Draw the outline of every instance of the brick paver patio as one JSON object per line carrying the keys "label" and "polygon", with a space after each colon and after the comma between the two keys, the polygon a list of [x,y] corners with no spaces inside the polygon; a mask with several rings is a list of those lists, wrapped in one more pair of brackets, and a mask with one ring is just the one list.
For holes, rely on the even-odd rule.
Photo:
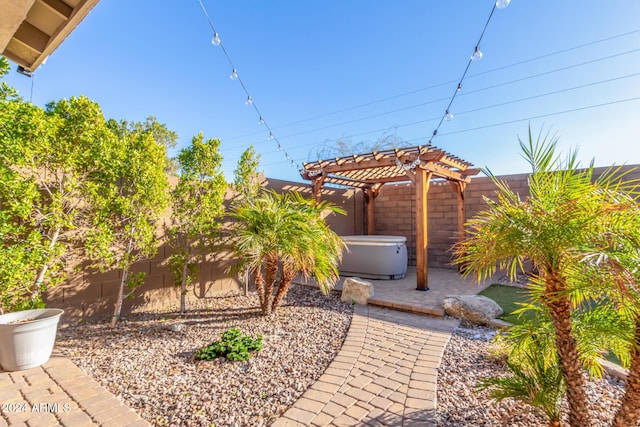
{"label": "brick paver patio", "polygon": [[[442,317],[445,313],[442,306],[443,298],[447,295],[469,295],[479,293],[496,280],[488,280],[482,283],[478,283],[471,278],[464,278],[455,270],[450,269],[434,268],[429,269],[429,291],[416,291],[416,266],[409,266],[406,276],[402,279],[396,280],[375,280],[365,279],[373,284],[375,293],[373,297],[369,299],[368,303],[375,306],[386,307],[423,314]],[[312,278],[306,279],[302,277],[296,277],[296,283],[313,287],[318,287]],[[342,276],[334,289],[341,290],[344,279]]]}
{"label": "brick paver patio", "polygon": [[318,381],[290,408],[274,423],[273,427],[298,426],[355,426],[359,425],[382,426],[425,426],[436,425],[434,418],[436,403],[437,371],[445,346],[459,322],[370,306],[356,306],[352,322],[341,351]]}
{"label": "brick paver patio", "polygon": [[144,427],[150,425],[135,412],[123,404],[118,398],[98,384],[68,359],[55,353],[50,360],[41,367],[15,372],[0,371],[0,427],[11,426],[46,427],[60,426],[69,427],[95,426],[110,427]]}

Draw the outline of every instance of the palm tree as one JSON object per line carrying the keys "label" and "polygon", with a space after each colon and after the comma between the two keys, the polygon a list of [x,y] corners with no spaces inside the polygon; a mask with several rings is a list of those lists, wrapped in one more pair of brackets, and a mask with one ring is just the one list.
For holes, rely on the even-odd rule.
{"label": "palm tree", "polygon": [[[344,213],[341,209],[328,202],[315,203],[302,197],[299,193],[293,192],[281,194],[271,191],[265,191],[255,199],[248,199],[234,210],[233,215],[237,221],[236,252],[242,261],[241,268],[247,271],[254,277],[263,315],[269,315],[279,307],[287,293],[294,278],[301,273],[307,276],[313,276],[325,294],[332,288],[339,277],[337,267],[340,262],[344,245],[339,236],[331,230],[323,219],[323,214],[327,212]],[[275,286],[278,290],[273,296]]]}
{"label": "palm tree", "polygon": [[631,182],[623,183],[620,173],[604,173],[598,180],[594,178],[593,162],[587,169],[579,169],[576,150],[572,151],[564,161],[554,155],[557,139],[539,136],[535,142],[530,130],[528,142],[519,141],[523,152],[533,171],[529,178],[529,197],[523,200],[504,183],[486,171],[497,186],[497,202],[486,198],[488,209],[469,222],[469,237],[455,247],[457,259],[465,274],[473,273],[480,279],[489,278],[498,268],[506,269],[513,277],[527,259],[533,263],[535,273],[532,280],[540,286],[539,302],[549,313],[553,327],[555,345],[566,388],[566,393],[569,409],[569,423],[573,426],[587,426],[591,424],[581,356],[575,336],[572,313],[576,307],[601,295],[602,284],[588,283],[593,271],[605,271],[619,283],[624,280],[622,270],[612,268],[612,264],[593,261],[593,256],[598,255],[597,260],[618,249],[618,241],[638,241],[638,220],[638,207],[629,194],[636,194],[637,183]]}
{"label": "palm tree", "polygon": [[548,350],[544,337],[537,335],[528,335],[529,341],[529,350],[520,357],[513,360],[506,359],[505,364],[509,374],[506,376],[482,378],[476,388],[480,390],[490,389],[489,396],[498,401],[508,398],[513,398],[534,407],[547,418],[549,427],[557,427],[561,425],[561,405],[565,390],[565,384],[561,370],[556,360],[547,360]]}

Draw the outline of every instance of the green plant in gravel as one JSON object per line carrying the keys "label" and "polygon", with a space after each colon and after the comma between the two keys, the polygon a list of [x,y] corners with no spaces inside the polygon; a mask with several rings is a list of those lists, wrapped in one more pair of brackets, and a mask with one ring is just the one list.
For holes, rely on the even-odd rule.
{"label": "green plant in gravel", "polygon": [[121,270],[121,276],[113,314],[110,324],[113,328],[120,317],[124,298],[132,297],[134,289],[144,283],[145,272],[135,273],[132,268],[136,262],[152,258],[157,253],[158,247],[156,232],[161,215],[168,205],[169,199],[169,185],[165,169],[167,162],[165,139],[157,141],[158,127],[164,127],[153,119],[141,124],[122,121],[109,120],[107,124],[116,138],[111,144],[112,154],[108,168],[103,171],[105,182],[103,186],[93,194],[94,212],[92,216],[92,228],[86,243],[87,253],[92,261],[93,266],[103,270],[116,268]]}
{"label": "green plant in gravel", "polygon": [[256,339],[244,334],[237,328],[231,328],[222,334],[221,340],[216,341],[200,349],[195,355],[195,360],[212,360],[221,357],[225,357],[229,360],[234,361],[246,361],[251,357],[251,353],[262,350],[262,335],[258,335]]}
{"label": "green plant in gravel", "polygon": [[173,213],[167,232],[169,245],[174,249],[169,261],[169,268],[174,276],[174,284],[180,288],[180,312],[184,313],[186,308],[187,285],[197,278],[199,265],[206,256],[214,251],[214,246],[220,234],[221,219],[225,212],[224,201],[227,184],[221,169],[222,157],[219,151],[220,141],[216,139],[204,140],[202,133],[192,138],[191,145],[181,150],[177,158],[179,169],[179,181],[171,193],[171,201]]}
{"label": "green plant in gravel", "polygon": [[513,398],[532,406],[543,413],[548,420],[549,427],[560,426],[561,406],[565,390],[565,384],[561,368],[557,360],[549,361],[545,355],[548,349],[545,342],[540,343],[535,340],[529,346],[529,351],[520,359],[505,360],[505,365],[508,371],[508,375],[503,377],[491,377],[481,379],[477,387],[480,391],[488,388],[490,397],[498,401],[508,398]]}
{"label": "green plant in gravel", "polygon": [[338,278],[338,265],[341,259],[344,244],[340,237],[329,227],[324,219],[325,215],[331,213],[345,213],[342,209],[326,201],[316,203],[295,192],[281,194],[265,190],[258,197],[247,199],[234,210],[233,216],[237,221],[235,249],[240,261],[239,269],[252,275],[257,289],[263,315],[267,316],[276,311],[281,304],[297,274],[314,277],[322,292],[326,294],[332,289]]}
{"label": "green plant in gravel", "polygon": [[[4,310],[12,311],[43,306],[42,293],[64,279],[65,268],[80,246],[86,232],[86,218],[91,204],[88,197],[102,183],[102,172],[111,154],[114,137],[107,127],[102,113],[98,105],[84,97],[74,97],[49,104],[43,109],[23,100],[13,88],[3,82],[0,86],[0,195],[0,313]],[[4,75],[9,67],[7,61],[0,56],[0,76]]]}

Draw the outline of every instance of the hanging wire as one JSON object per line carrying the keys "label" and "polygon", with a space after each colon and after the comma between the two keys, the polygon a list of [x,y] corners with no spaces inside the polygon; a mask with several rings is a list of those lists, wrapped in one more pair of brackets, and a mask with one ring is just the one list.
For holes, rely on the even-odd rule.
{"label": "hanging wire", "polygon": [[433,139],[437,134],[443,122],[449,117],[453,117],[454,116],[450,113],[451,107],[456,97],[462,88],[462,84],[469,70],[471,63],[482,58],[482,53],[479,48],[484,35],[494,13],[497,6],[497,1],[494,2],[490,13],[486,21],[482,31],[475,46],[473,55],[469,59],[462,75],[444,112],[428,141],[427,145],[431,145]]}
{"label": "hanging wire", "polygon": [[[442,136],[458,134],[487,128],[500,126],[522,122],[559,115],[604,107],[628,102],[639,101],[640,97],[629,98],[609,101],[602,103],[586,105],[580,107],[532,116],[471,128],[439,134]],[[640,76],[639,72],[586,84],[530,96],[468,110],[458,112],[457,115],[464,115],[487,109],[499,107],[515,103],[557,94],[565,92],[594,86],[624,79]],[[437,120],[437,117],[415,122],[398,125],[398,127],[409,126]],[[365,132],[350,136],[360,136],[373,133],[378,133],[385,129],[376,129],[376,130]],[[425,139],[424,137],[409,139],[403,141],[406,143],[411,143],[421,141]],[[298,148],[316,145],[322,142],[319,141],[307,144],[299,145]],[[278,163],[279,162],[264,165],[267,166]],[[268,151],[266,154],[273,153]]]}
{"label": "hanging wire", "polygon": [[[407,96],[455,83],[460,81],[455,79],[397,94],[352,106],[293,121],[276,127],[276,129],[280,129],[330,116],[366,107],[372,105]],[[522,60],[477,73],[471,73],[466,76],[467,79],[489,74],[528,63],[580,49],[605,42],[639,33],[640,29],[626,32],[595,40]],[[227,137],[224,141],[228,141],[255,135],[261,133],[261,131],[255,131],[244,134]],[[605,60],[613,57],[636,52],[636,49],[611,56],[594,60],[595,61]],[[585,65],[592,62],[576,64],[570,67]],[[465,92],[460,96],[475,92]],[[566,68],[562,68],[551,72],[564,70]],[[437,100],[438,101],[449,99],[449,97]],[[457,86],[461,89],[461,85]],[[537,75],[528,78],[536,77]]]}
{"label": "hanging wire", "polygon": [[246,105],[253,107],[259,118],[259,124],[264,125],[269,135],[268,139],[275,142],[279,151],[282,151],[287,161],[300,172],[304,169],[296,162],[292,158],[283,147],[266,120],[249,91],[231,58],[212,21],[202,1],[203,0],[197,0],[213,32],[213,40],[215,40],[215,45],[221,48],[232,70],[232,79],[238,81],[246,95]]}

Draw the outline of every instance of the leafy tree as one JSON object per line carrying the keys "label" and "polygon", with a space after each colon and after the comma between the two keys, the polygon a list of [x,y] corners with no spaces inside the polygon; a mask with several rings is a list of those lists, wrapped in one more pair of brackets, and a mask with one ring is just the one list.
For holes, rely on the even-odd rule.
{"label": "leafy tree", "polygon": [[[118,136],[117,140],[113,143],[114,153],[106,173],[104,185],[93,193],[92,204],[95,208],[92,218],[92,225],[87,241],[87,252],[93,261],[93,265],[103,270],[109,268],[120,268],[122,273],[111,323],[112,328],[119,319],[124,298],[132,295],[132,290],[144,281],[144,272],[131,276],[131,267],[135,262],[151,258],[157,251],[156,229],[160,216],[168,204],[168,181],[164,169],[166,162],[166,146],[155,141],[153,133],[145,130],[143,126],[126,126],[124,122],[109,121],[109,125]],[[125,285],[131,290],[125,296]]]}
{"label": "leafy tree", "polygon": [[[300,273],[314,276],[322,291],[326,293],[333,287],[338,277],[337,267],[341,259],[344,243],[328,226],[322,218],[323,212],[344,213],[341,209],[326,201],[316,204],[310,200],[306,200],[297,192],[279,194],[272,191],[265,191],[256,198],[247,200],[236,208],[233,215],[238,220],[236,251],[242,261],[240,269],[245,269],[254,277],[263,315],[269,315],[277,310],[288,291],[293,279]],[[277,284],[277,292],[273,294]]]}
{"label": "leafy tree", "polygon": [[[470,232],[468,238],[456,246],[457,261],[466,274],[474,273],[479,279],[487,278],[498,268],[505,268],[513,277],[526,259],[532,261],[534,266],[533,283],[540,287],[537,302],[548,312],[553,330],[553,340],[566,386],[570,425],[588,427],[591,423],[583,373],[585,354],[578,345],[579,328],[576,320],[577,308],[593,303],[603,303],[603,295],[607,293],[621,297],[622,284],[634,279],[610,260],[635,244],[635,249],[628,256],[638,262],[638,204],[632,199],[637,196],[637,182],[623,180],[617,171],[608,172],[595,179],[592,165],[585,169],[580,169],[576,159],[578,152],[572,151],[564,162],[555,155],[556,140],[539,137],[535,142],[530,131],[528,143],[520,142],[525,157],[534,170],[529,179],[530,197],[524,201],[504,183],[488,173],[498,188],[496,202],[486,198],[488,209],[469,221]],[[604,277],[612,280],[600,282],[591,279]],[[631,304],[626,309],[635,310]]]}
{"label": "leafy tree", "polygon": [[[125,138],[130,134],[137,134],[141,133],[150,134],[157,143],[163,145],[167,150],[175,147],[178,137],[177,133],[168,129],[165,124],[161,123],[153,116],[149,116],[142,122],[130,122],[125,120],[117,121],[113,119],[109,119],[109,127],[121,138]],[[166,157],[165,172],[174,176],[177,171],[177,165],[174,159]]]}
{"label": "leafy tree", "polygon": [[171,199],[173,214],[168,232],[169,242],[174,251],[169,260],[171,270],[175,277],[175,284],[181,288],[180,311],[185,312],[185,298],[187,290],[187,284],[195,278],[201,258],[212,252],[221,227],[220,220],[224,214],[224,202],[227,185],[221,169],[222,156],[219,152],[220,141],[216,139],[202,140],[204,135],[200,134],[192,139],[191,146],[180,151],[178,161],[180,175],[178,183],[171,193]]}
{"label": "leafy tree", "polygon": [[251,144],[243,153],[234,172],[234,182],[233,188],[238,193],[240,201],[241,200],[249,198],[253,198],[257,196],[261,187],[260,176],[258,169],[260,159],[260,155],[256,153],[254,148]]}
{"label": "leafy tree", "polygon": [[4,181],[0,191],[1,208],[0,221],[0,238],[2,254],[0,264],[0,282],[3,289],[1,301],[3,308],[11,310],[42,306],[42,291],[64,279],[63,267],[83,237],[83,224],[88,209],[87,196],[99,182],[105,159],[109,156],[111,143],[113,139],[98,105],[84,97],[72,98],[49,104],[45,110],[24,101],[3,82],[0,98],[0,175]]}

